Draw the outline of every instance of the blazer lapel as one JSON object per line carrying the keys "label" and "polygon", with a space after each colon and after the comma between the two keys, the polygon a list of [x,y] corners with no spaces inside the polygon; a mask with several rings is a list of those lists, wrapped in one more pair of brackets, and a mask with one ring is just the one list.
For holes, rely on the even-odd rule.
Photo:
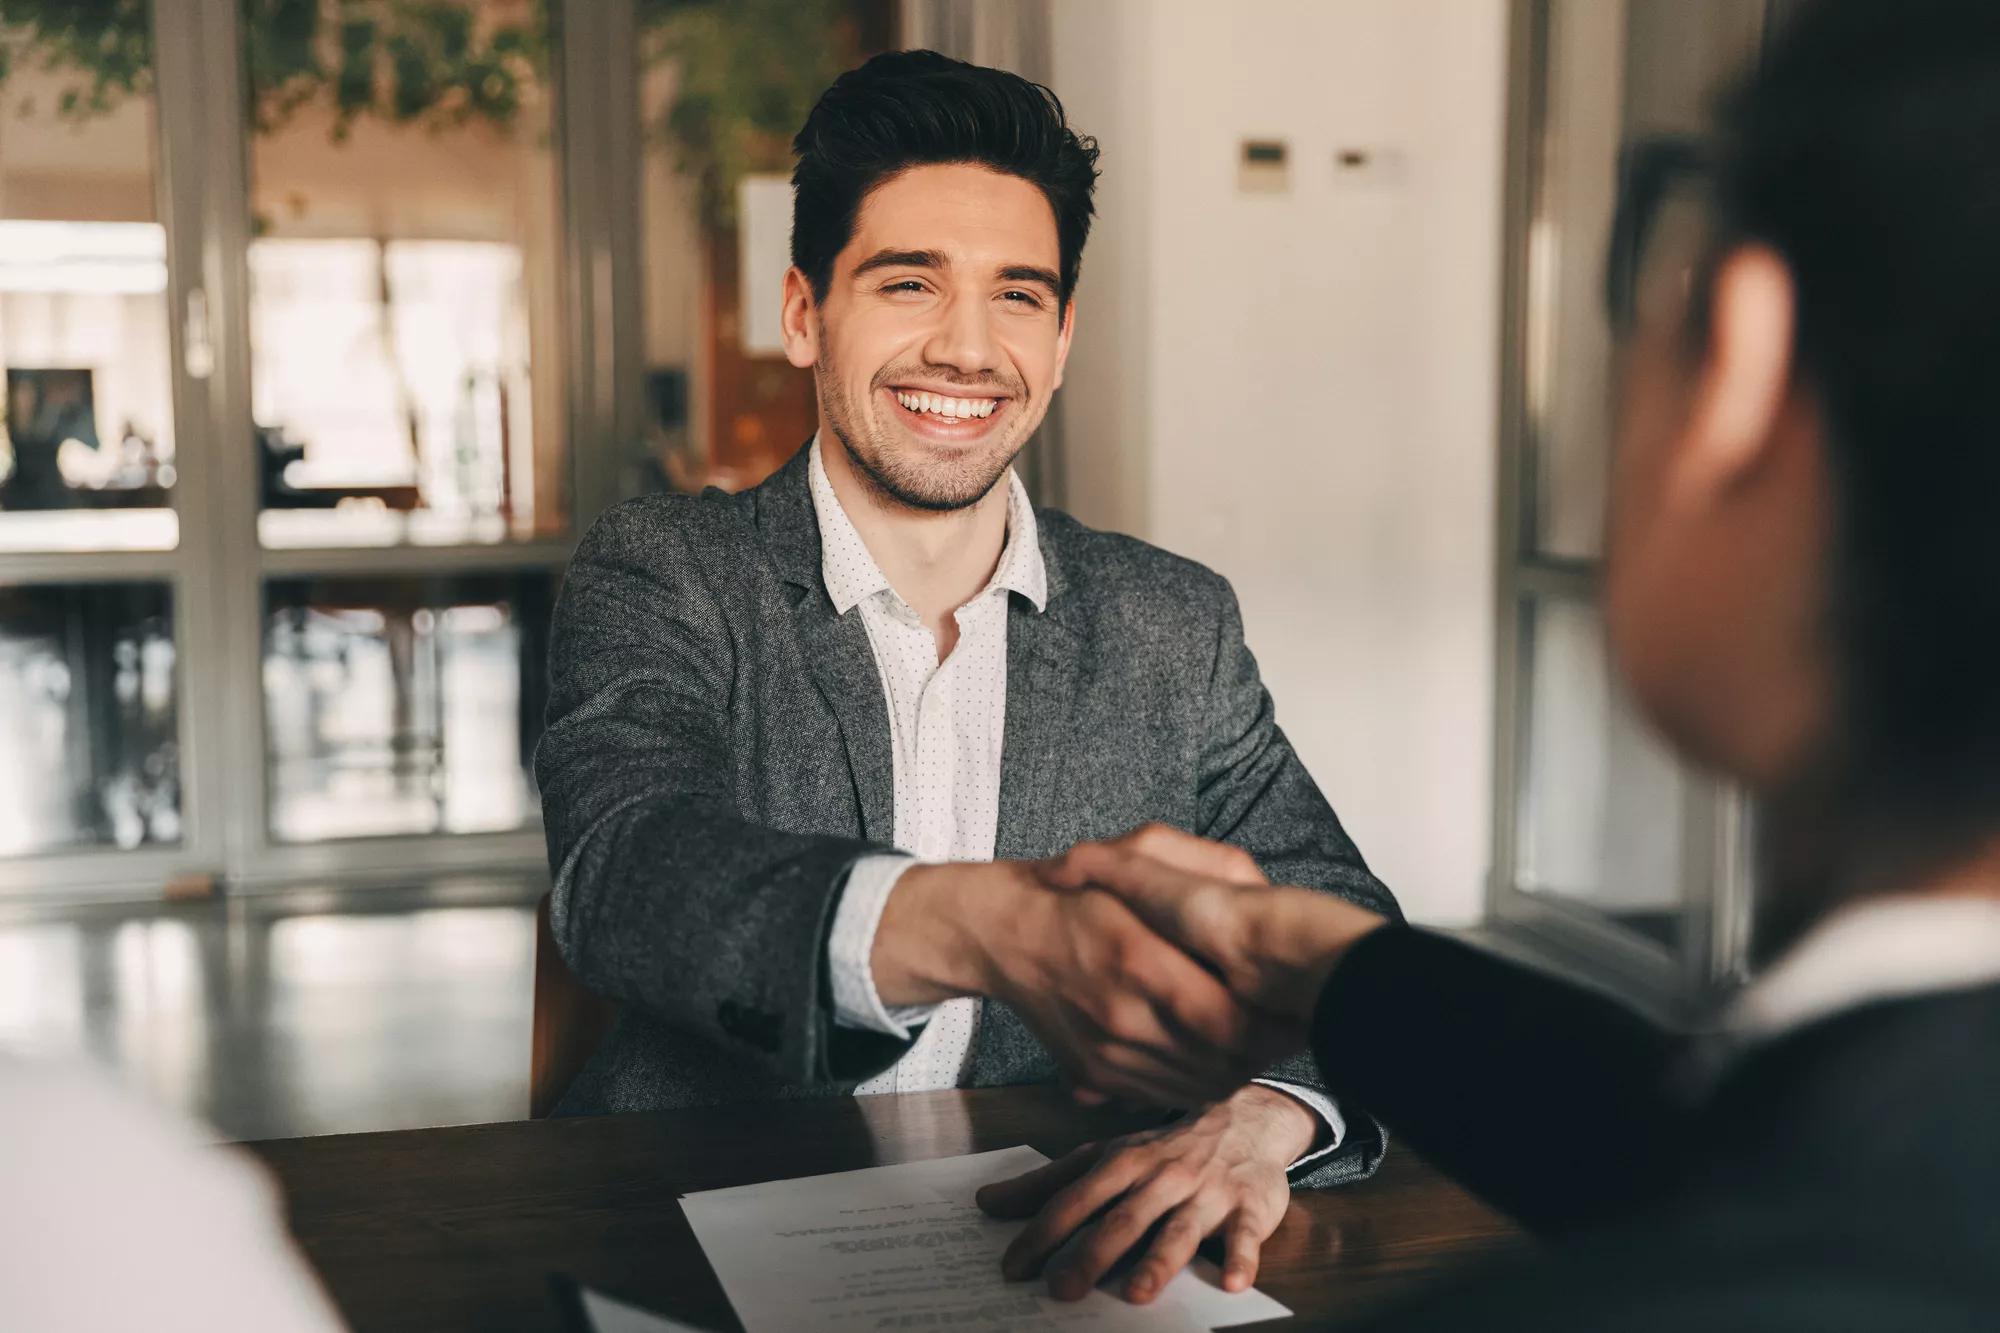
{"label": "blazer lapel", "polygon": [[751,493],[756,525],[782,580],[791,586],[795,632],[812,683],[834,714],[841,733],[855,789],[863,838],[885,845],[894,842],[893,763],[889,721],[882,683],[860,614],[838,615],[825,591],[818,520],[810,497],[809,440],[791,460]]}
{"label": "blazer lapel", "polygon": [[[1039,858],[1061,850],[1060,794],[1067,755],[1078,742],[1072,726],[1084,647],[1082,636],[1071,626],[1062,565],[1044,524],[1042,542],[1048,585],[1046,609],[1038,614],[1029,601],[1017,595],[1010,599],[1007,654],[1008,672],[1000,798],[995,859]],[[1053,1059],[1017,1013],[1003,1002],[984,1002],[965,1085],[978,1087],[1048,1080],[1057,1074]]]}
{"label": "blazer lapel", "polygon": [[1055,850],[1056,799],[1066,750],[1077,742],[1070,725],[1080,664],[1077,639],[1055,614],[1053,596],[1049,610],[1038,614],[1023,597],[1011,597],[1008,627],[1006,705],[995,859],[1039,858]]}
{"label": "blazer lapel", "polygon": [[893,773],[890,726],[881,678],[858,610],[844,617],[836,614],[823,589],[808,589],[793,611],[800,645],[814,684],[838,721],[858,801],[864,839],[888,845],[894,840]]}

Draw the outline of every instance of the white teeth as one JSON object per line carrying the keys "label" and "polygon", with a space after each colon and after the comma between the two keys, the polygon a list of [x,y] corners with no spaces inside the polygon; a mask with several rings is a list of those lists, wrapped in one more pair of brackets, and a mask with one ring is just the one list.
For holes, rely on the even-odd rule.
{"label": "white teeth", "polygon": [[990,399],[963,399],[925,392],[913,392],[896,391],[896,398],[900,405],[913,412],[929,412],[951,420],[982,419],[990,416],[997,407],[997,401]]}

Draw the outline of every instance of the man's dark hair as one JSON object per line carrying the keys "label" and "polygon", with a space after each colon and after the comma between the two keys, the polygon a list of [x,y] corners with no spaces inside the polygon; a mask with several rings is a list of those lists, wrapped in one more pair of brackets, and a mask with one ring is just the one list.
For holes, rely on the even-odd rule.
{"label": "man's dark hair", "polygon": [[851,239],[861,204],[872,189],[911,166],[967,162],[1021,178],[1040,188],[1054,213],[1060,253],[1061,298],[1065,308],[1075,288],[1092,215],[1098,151],[1095,140],[1070,130],[1060,100],[1047,88],[1005,71],[969,65],[928,50],[885,53],[840,76],[819,99],[794,141],[795,154],[792,258],[823,302],[830,285],[835,258]]}
{"label": "man's dark hair", "polygon": [[1960,856],[2000,827],[2000,3],[1990,0],[1818,0],[1802,7],[1755,71],[1721,106],[1715,195],[1722,244],[1763,241],[1784,257],[1795,279],[1797,373],[1823,416],[1834,506],[1830,638],[1839,658],[1837,751],[1826,756],[1827,814],[1854,818],[1865,827],[1837,840],[1862,860]]}

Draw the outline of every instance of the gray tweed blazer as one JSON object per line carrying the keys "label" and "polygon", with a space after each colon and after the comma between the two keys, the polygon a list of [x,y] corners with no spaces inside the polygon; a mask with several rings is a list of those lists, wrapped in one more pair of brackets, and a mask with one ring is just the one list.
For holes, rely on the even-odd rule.
{"label": "gray tweed blazer", "polygon": [[[823,946],[847,870],[862,855],[887,850],[893,835],[891,739],[883,688],[859,614],[836,615],[823,586],[805,450],[764,484],[740,495],[650,496],[615,507],[593,526],[574,556],[554,619],[548,725],[536,758],[553,876],[552,926],[566,961],[586,986],[620,1004],[619,1022],[562,1100],[561,1113],[590,1113],[845,1093],[901,1056],[907,1043],[834,1024]],[[1092,531],[1059,511],[1037,510],[1049,585],[1044,612],[1015,596],[1008,621],[1008,689],[996,857],[1039,858],[1155,820],[1243,846],[1274,881],[1318,887],[1399,918],[1394,898],[1372,875],[1274,721],[1227,582],[1207,569],[1127,537]],[[1009,1007],[985,1001],[968,1069],[971,1087],[1045,1081],[1056,1076],[1051,1055]],[[1343,1150],[1313,1163],[1304,1184],[1334,1183],[1372,1172],[1385,1146],[1380,1128],[1353,1112]],[[1274,1068],[1276,1077],[1322,1086],[1307,1056]]]}

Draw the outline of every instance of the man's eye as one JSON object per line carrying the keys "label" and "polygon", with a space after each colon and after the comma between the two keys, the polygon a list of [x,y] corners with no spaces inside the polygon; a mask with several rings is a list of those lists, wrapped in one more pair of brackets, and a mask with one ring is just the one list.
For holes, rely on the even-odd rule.
{"label": "man's eye", "polygon": [[1003,300],[1024,305],[1038,309],[1042,306],[1042,301],[1037,295],[1031,292],[1019,290],[1011,290],[1003,293]]}
{"label": "man's eye", "polygon": [[904,280],[886,285],[883,289],[884,293],[915,294],[921,294],[925,289],[922,283],[916,280]]}

